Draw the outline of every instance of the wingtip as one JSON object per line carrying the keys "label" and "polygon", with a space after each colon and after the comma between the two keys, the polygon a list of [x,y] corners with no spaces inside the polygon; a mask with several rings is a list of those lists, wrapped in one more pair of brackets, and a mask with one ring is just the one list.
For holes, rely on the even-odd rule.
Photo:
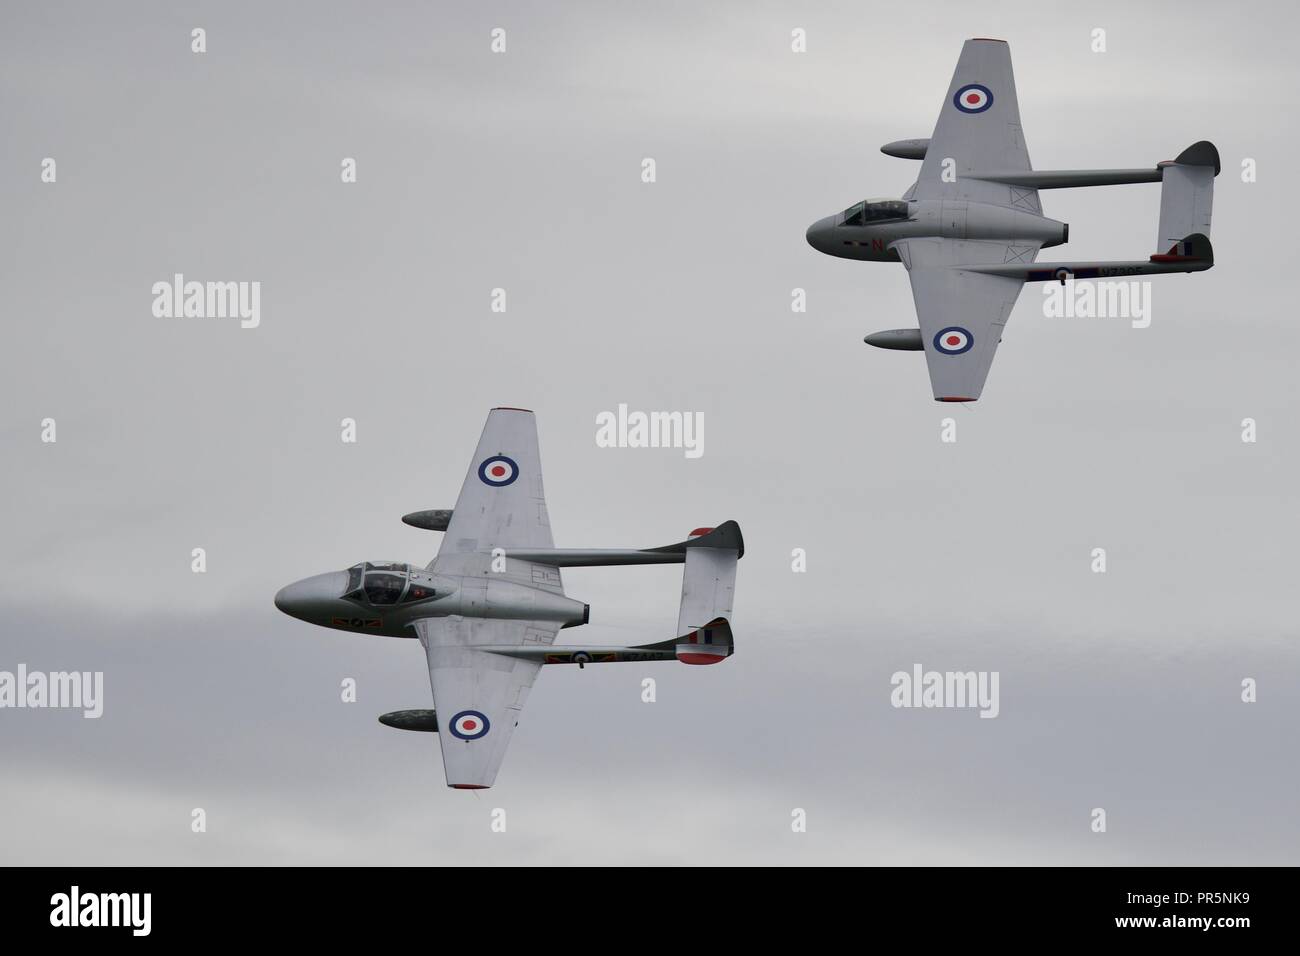
{"label": "wingtip", "polygon": [[493,407],[492,411],[514,411],[533,414],[533,410],[519,407],[503,406]]}

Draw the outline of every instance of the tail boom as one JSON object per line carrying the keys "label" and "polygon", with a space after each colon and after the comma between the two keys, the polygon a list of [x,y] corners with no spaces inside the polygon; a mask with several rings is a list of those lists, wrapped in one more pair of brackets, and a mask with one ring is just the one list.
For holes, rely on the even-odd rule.
{"label": "tail boom", "polygon": [[1026,282],[1049,281],[1064,282],[1068,279],[1114,279],[1140,275],[1199,272],[1208,270],[1214,266],[1213,248],[1205,234],[1185,236],[1169,247],[1167,252],[1153,255],[1147,260],[1117,261],[1096,261],[960,266],[961,270],[1021,279]]}

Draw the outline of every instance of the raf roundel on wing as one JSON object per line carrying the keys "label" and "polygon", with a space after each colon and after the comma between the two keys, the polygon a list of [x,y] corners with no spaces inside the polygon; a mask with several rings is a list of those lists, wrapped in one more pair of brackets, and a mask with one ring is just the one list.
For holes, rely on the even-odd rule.
{"label": "raf roundel on wing", "polygon": [[952,355],[962,354],[970,350],[973,345],[973,337],[969,331],[960,327],[953,326],[943,329],[935,335],[933,342],[935,349],[942,353]]}
{"label": "raf roundel on wing", "polygon": [[499,455],[487,459],[480,464],[478,474],[481,480],[486,484],[499,487],[509,485],[517,479],[519,472],[517,463],[511,458]]}
{"label": "raf roundel on wing", "polygon": [[490,728],[490,722],[486,716],[480,712],[471,710],[466,710],[455,715],[450,724],[450,728],[453,735],[464,740],[475,740],[487,734]]}
{"label": "raf roundel on wing", "polygon": [[988,88],[980,84],[969,84],[957,90],[953,100],[955,106],[961,111],[967,113],[981,113],[990,108],[993,102],[993,94]]}

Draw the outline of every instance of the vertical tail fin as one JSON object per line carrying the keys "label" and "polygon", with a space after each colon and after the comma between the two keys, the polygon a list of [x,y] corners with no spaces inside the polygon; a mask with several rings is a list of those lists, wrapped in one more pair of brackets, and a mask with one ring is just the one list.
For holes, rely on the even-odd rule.
{"label": "vertical tail fin", "polygon": [[1209,237],[1210,231],[1214,179],[1220,171],[1220,159],[1216,147],[1208,141],[1200,141],[1185,149],[1174,161],[1161,163],[1162,185],[1159,227],[1156,252],[1163,254],[1186,237],[1197,234]]}
{"label": "vertical tail fin", "polygon": [[744,549],[739,526],[731,520],[715,529],[696,529],[686,543],[681,603],[677,633],[676,656],[681,662],[695,664],[717,663],[733,652],[733,643],[730,622],[733,606],[737,563]]}

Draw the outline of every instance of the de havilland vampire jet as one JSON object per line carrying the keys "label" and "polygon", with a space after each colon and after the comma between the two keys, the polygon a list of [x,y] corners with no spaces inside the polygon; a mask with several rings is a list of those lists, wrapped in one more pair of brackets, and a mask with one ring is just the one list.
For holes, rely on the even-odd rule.
{"label": "de havilland vampire jet", "polygon": [[[1002,40],[970,39],[964,45],[931,138],[889,143],[881,151],[894,157],[923,160],[918,180],[899,200],[867,200],[816,222],[806,231],[809,245],[827,255],[866,261],[902,262],[908,270],[920,328],[876,332],[864,340],[880,348],[925,352],[935,399],[946,403],[978,400],[1008,317],[1024,282],[1115,277],[1208,270],[1214,263],[1209,237],[1214,176],[1221,170],[1214,144],[1202,140],[1173,159],[1144,169],[1032,171],[1023,135],[1008,45]],[[1036,263],[1039,249],[1068,242],[1069,225],[1043,216],[1038,190],[1144,182],[1163,183],[1156,254],[1139,261]]]}
{"label": "de havilland vampire jet", "polygon": [[[274,598],[278,609],[305,622],[357,633],[419,639],[426,655],[435,709],[394,711],[378,718],[389,727],[439,733],[447,785],[458,790],[491,787],[536,674],[541,665],[673,660],[695,665],[718,663],[733,653],[731,622],[737,563],[745,550],[740,528],[734,521],[695,530],[681,543],[640,550],[579,550],[554,548],[544,495],[535,418],[530,410],[496,407],[489,415],[453,511],[418,511],[402,518],[411,526],[446,532],[437,555],[427,567],[371,562],[301,580],[282,589]],[[565,596],[560,568],[684,563],[677,638],[638,647],[554,645],[558,630],[588,623],[589,605]]]}

